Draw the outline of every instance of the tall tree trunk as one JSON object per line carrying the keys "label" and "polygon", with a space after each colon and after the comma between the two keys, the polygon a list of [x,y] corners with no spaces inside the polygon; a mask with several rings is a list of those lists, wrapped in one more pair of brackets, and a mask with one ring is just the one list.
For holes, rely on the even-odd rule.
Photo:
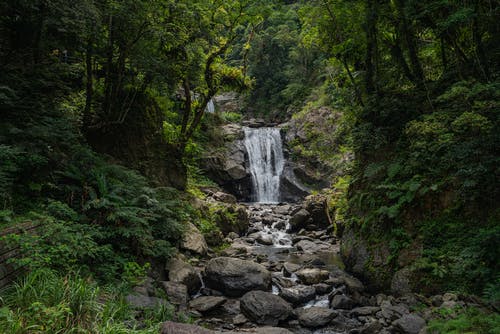
{"label": "tall tree trunk", "polygon": [[113,17],[114,16],[110,15],[108,21],[108,42],[106,50],[106,56],[107,58],[105,72],[104,94],[103,111],[103,115],[105,118],[109,115],[111,107],[111,98],[113,81],[113,56],[114,52],[113,47],[114,49],[113,32]]}
{"label": "tall tree trunk", "polygon": [[366,48],[365,64],[366,68],[365,83],[365,88],[367,93],[370,94],[374,93],[376,89],[375,86],[375,82],[374,78],[376,70],[375,68],[376,64],[375,59],[376,59],[377,47],[377,34],[376,30],[377,14],[377,10],[375,0],[366,0],[365,30],[367,43]]}
{"label": "tall tree trunk", "polygon": [[388,43],[390,44],[391,54],[393,58],[398,64],[403,72],[403,73],[411,82],[415,82],[415,78],[408,65],[401,48],[399,38],[397,38],[393,44],[389,42]]}
{"label": "tall tree trunk", "polygon": [[406,44],[409,58],[412,69],[413,75],[416,81],[415,83],[418,85],[422,84],[424,80],[424,76],[421,64],[418,55],[418,49],[415,36],[412,25],[409,22],[407,17],[406,12],[405,0],[395,0],[395,3],[398,10],[399,20],[399,28],[404,39]]}
{"label": "tall tree trunk", "polygon": [[476,1],[475,10],[475,16],[473,22],[472,30],[476,56],[480,70],[481,74],[487,82],[490,80],[489,66],[488,61],[484,47],[482,41],[482,34],[480,30],[478,19],[479,11],[479,5]]}
{"label": "tall tree trunk", "polygon": [[86,68],[86,97],[84,113],[83,118],[83,124],[85,129],[90,126],[92,119],[91,110],[92,112],[93,90],[93,67],[92,60],[93,50],[92,46],[93,42],[91,37],[89,37],[87,43],[85,60]]}

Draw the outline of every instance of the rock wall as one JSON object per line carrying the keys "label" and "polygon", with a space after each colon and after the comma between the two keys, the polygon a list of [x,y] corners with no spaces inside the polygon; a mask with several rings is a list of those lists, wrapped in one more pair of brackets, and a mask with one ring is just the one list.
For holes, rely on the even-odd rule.
{"label": "rock wall", "polygon": [[220,147],[214,147],[204,153],[201,165],[208,177],[219,185],[226,191],[236,196],[239,201],[249,201],[252,190],[251,177],[250,173],[247,167],[247,154],[243,143],[244,135],[243,127],[237,124],[232,123],[220,126],[220,132],[223,143]]}

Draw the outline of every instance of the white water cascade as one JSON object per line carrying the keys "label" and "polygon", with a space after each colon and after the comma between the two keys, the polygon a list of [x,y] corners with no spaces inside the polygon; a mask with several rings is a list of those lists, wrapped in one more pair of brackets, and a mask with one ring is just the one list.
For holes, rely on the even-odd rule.
{"label": "white water cascade", "polygon": [[279,128],[244,128],[245,136],[244,144],[248,153],[249,163],[255,197],[255,202],[266,203],[276,203],[280,201],[280,180],[284,165],[284,160],[281,137]]}

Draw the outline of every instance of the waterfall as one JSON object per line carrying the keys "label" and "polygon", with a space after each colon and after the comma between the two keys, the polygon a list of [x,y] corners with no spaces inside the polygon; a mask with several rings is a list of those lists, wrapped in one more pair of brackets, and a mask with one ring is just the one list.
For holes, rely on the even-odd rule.
{"label": "waterfall", "polygon": [[214,113],[215,111],[215,105],[213,99],[210,99],[206,107],[206,112],[209,113]]}
{"label": "waterfall", "polygon": [[245,136],[244,144],[248,153],[249,163],[255,199],[257,202],[266,203],[276,203],[280,201],[280,180],[284,165],[284,161],[281,137],[279,128],[244,128]]}

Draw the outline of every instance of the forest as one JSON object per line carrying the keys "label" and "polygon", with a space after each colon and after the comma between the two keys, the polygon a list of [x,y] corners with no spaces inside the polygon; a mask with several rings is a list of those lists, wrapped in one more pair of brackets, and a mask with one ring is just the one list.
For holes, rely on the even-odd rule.
{"label": "forest", "polygon": [[[266,325],[283,328],[281,333],[499,333],[500,323],[500,168],[500,2],[493,0],[84,0],[3,0],[0,4],[0,294],[0,333],[182,333],[167,327],[173,324],[198,326],[201,334],[257,328],[255,333],[276,333],[259,327]],[[337,245],[343,283],[338,283],[334,269],[325,280],[313,283],[318,296],[321,284],[335,286],[327,299],[328,323],[310,325],[298,308],[276,321],[261,321],[247,305],[247,293],[239,301],[245,320],[227,327],[208,319],[204,310],[193,312],[195,295],[209,288],[211,263],[221,257],[240,257],[231,250],[251,236],[254,216],[263,207],[248,205],[252,190],[247,148],[237,148],[248,167],[218,167],[222,157],[237,155],[223,151],[234,140],[245,142],[243,131],[264,126],[280,129],[286,159],[303,186],[292,188],[280,207],[292,207],[286,214],[293,241]],[[186,280],[189,309],[177,304],[169,289],[175,261],[200,269],[205,281],[194,291]],[[301,206],[311,213],[308,198],[322,198],[327,215],[317,232],[293,230]],[[407,306],[409,315],[382,321],[381,315],[357,314],[354,308],[383,307],[377,300],[381,294]],[[287,272],[287,264],[253,253],[247,260]],[[200,234],[206,250],[186,249],[186,238]],[[333,307],[341,287],[344,283],[351,307]],[[200,298],[234,298],[229,289],[221,294],[210,292]],[[143,288],[150,299],[142,304],[131,298]],[[313,330],[335,325],[334,316],[344,328],[320,332]],[[346,276],[364,286],[363,293],[351,287]],[[400,320],[407,316],[419,317],[407,326]],[[272,285],[287,289],[273,274]],[[412,329],[422,318],[426,328]],[[305,269],[316,270],[313,259]],[[255,244],[270,245],[256,237]]]}

